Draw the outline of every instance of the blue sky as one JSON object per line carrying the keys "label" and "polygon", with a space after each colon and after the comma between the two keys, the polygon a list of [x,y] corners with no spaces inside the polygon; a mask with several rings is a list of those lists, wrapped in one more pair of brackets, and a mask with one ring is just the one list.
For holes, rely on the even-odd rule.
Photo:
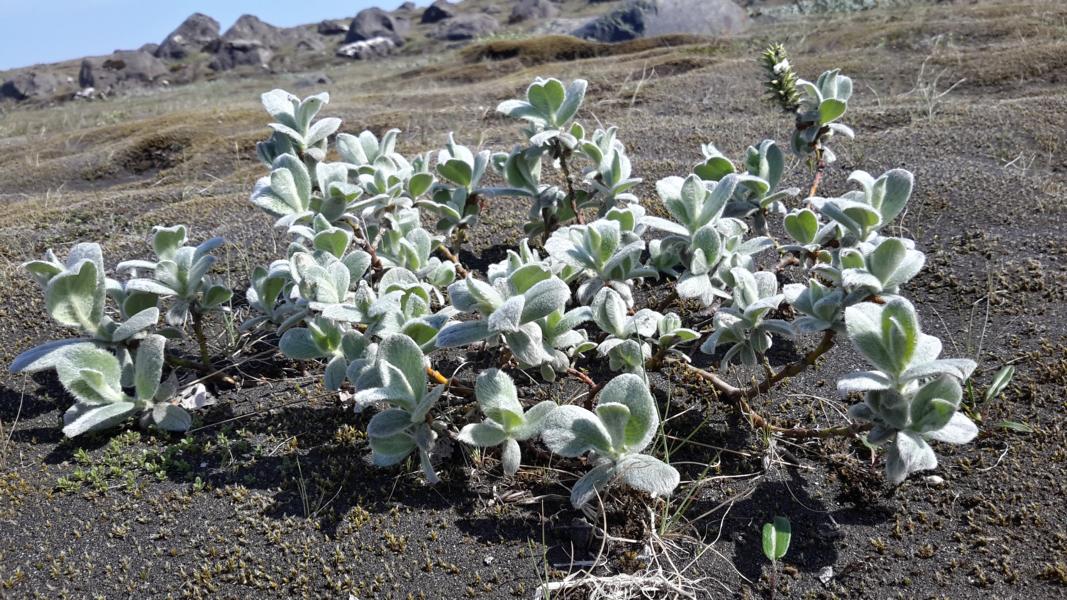
{"label": "blue sky", "polygon": [[[0,70],[95,55],[107,54],[116,49],[134,49],[147,42],[159,43],[191,13],[201,12],[216,19],[224,32],[241,14],[251,13],[274,25],[285,26],[317,22],[326,18],[350,17],[363,8],[374,6],[391,9],[400,4],[401,0],[18,0],[0,0]],[[430,0],[415,0],[418,5],[428,4]]]}

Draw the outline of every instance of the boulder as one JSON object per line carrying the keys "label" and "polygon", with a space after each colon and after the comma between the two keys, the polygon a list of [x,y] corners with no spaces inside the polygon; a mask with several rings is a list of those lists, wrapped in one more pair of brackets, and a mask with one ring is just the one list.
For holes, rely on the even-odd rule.
{"label": "boulder", "polygon": [[47,72],[35,72],[21,71],[0,85],[0,99],[8,99],[19,101],[34,99],[46,99],[55,95],[59,89],[62,83],[61,79],[53,73]]}
{"label": "boulder", "polygon": [[274,54],[272,50],[261,41],[252,39],[236,39],[222,42],[221,46],[209,66],[212,70],[223,71],[243,66],[268,68]]}
{"label": "boulder", "polygon": [[105,57],[96,57],[83,59],[79,73],[78,82],[81,88],[93,88],[96,94],[109,94],[120,90],[151,85],[168,73],[168,68],[161,60],[148,52],[139,51],[120,51]]}
{"label": "boulder", "polygon": [[176,29],[167,36],[156,51],[156,56],[162,59],[179,60],[199,52],[214,52],[218,47],[220,40],[220,27],[218,22],[209,16],[199,13],[195,13],[189,17]]}
{"label": "boulder", "polygon": [[216,55],[208,66],[215,71],[223,71],[243,66],[267,68],[274,55],[274,51],[283,45],[285,30],[273,26],[250,14],[245,14],[238,18],[236,22],[222,35],[216,50]]}
{"label": "boulder", "polygon": [[749,25],[747,13],[731,0],[629,0],[627,3],[586,24],[572,33],[577,37],[605,42],[619,42],[638,38],[672,34],[684,34],[718,36],[739,33]]}
{"label": "boulder", "polygon": [[532,24],[527,33],[531,35],[565,35],[570,36],[576,30],[587,24],[592,19],[586,18],[554,18],[538,21]]}
{"label": "boulder", "polygon": [[346,34],[349,29],[349,24],[346,20],[324,20],[319,23],[317,27],[317,31],[319,34],[328,36]]}
{"label": "boulder", "polygon": [[222,42],[243,41],[258,41],[264,46],[270,48],[278,48],[280,41],[279,28],[269,24],[250,14],[244,14],[222,35]]}
{"label": "boulder", "polygon": [[511,24],[519,23],[531,20],[537,20],[550,19],[558,15],[559,10],[553,3],[548,0],[519,0],[513,8],[509,17],[508,22]]}
{"label": "boulder", "polygon": [[437,0],[432,4],[426,8],[421,17],[420,21],[424,24],[435,23],[454,17],[456,13],[454,6],[446,0]]}
{"label": "boulder", "polygon": [[[278,28],[275,38],[275,45],[271,49],[294,48],[301,50],[309,50],[320,51],[325,49],[329,38],[318,32],[318,24],[311,24],[285,28]],[[342,24],[347,32],[347,21]]]}
{"label": "boulder", "polygon": [[302,38],[297,41],[294,46],[298,50],[304,52],[312,52],[316,53],[324,51],[326,48],[326,44],[321,39],[314,37],[305,37],[307,38]]}
{"label": "boulder", "polygon": [[458,16],[440,23],[432,33],[432,37],[445,41],[458,41],[471,40],[491,34],[500,28],[500,24],[498,20],[486,14],[467,14]]}
{"label": "boulder", "polygon": [[141,46],[138,50],[150,54],[155,55],[159,47],[159,44],[153,43],[146,43]]}
{"label": "boulder", "polygon": [[405,1],[396,9],[399,11],[414,11],[417,7],[415,3],[411,1]]}
{"label": "boulder", "polygon": [[392,53],[396,48],[394,42],[389,38],[382,36],[367,40],[363,40],[345,44],[339,47],[336,52],[336,56],[360,60],[364,60],[386,56]]}
{"label": "boulder", "polygon": [[361,41],[366,41],[381,37],[391,40],[396,47],[404,44],[404,37],[410,27],[410,22],[406,19],[394,17],[382,9],[374,7],[362,10],[356,16],[349,25],[349,29],[344,40],[345,44]]}

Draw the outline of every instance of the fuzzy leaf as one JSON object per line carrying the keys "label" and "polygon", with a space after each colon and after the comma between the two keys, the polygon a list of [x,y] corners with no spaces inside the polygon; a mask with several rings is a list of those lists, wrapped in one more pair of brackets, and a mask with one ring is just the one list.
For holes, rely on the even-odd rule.
{"label": "fuzzy leaf", "polygon": [[423,353],[416,343],[407,336],[400,334],[394,334],[385,338],[380,344],[378,350],[378,360],[383,361],[399,369],[416,398],[420,399],[424,396],[426,389],[426,373],[423,358]]}
{"label": "fuzzy leaf", "polygon": [[293,328],[288,330],[284,333],[279,341],[279,348],[286,357],[298,360],[306,360],[324,357],[324,350],[319,347],[311,333],[307,328]]}
{"label": "fuzzy leaf", "polygon": [[470,424],[464,426],[457,436],[457,439],[469,445],[481,447],[491,447],[499,445],[508,439],[508,434],[498,425],[490,421],[485,422]]}
{"label": "fuzzy leaf", "polygon": [[84,260],[72,269],[54,276],[49,282],[45,292],[46,305],[49,313],[57,322],[66,326],[79,327],[84,331],[95,332],[103,316],[105,288],[102,284],[102,273],[99,273],[95,263],[89,260]]}
{"label": "fuzzy leaf", "polygon": [[478,320],[451,323],[443,328],[437,336],[435,343],[438,348],[446,348],[463,346],[486,339],[491,335],[487,320],[482,319]]}
{"label": "fuzzy leaf", "polygon": [[324,373],[324,386],[327,390],[334,391],[339,390],[345,379],[347,374],[348,362],[344,356],[335,356],[328,363]]}
{"label": "fuzzy leaf", "polygon": [[120,387],[121,375],[121,367],[117,358],[110,353],[91,344],[77,344],[64,349],[56,364],[57,374],[63,386],[78,399],[89,404],[98,404],[119,402],[126,399]]}
{"label": "fuzzy leaf", "polygon": [[110,428],[122,422],[134,414],[137,409],[137,404],[123,401],[96,406],[77,404],[69,409],[64,415],[64,421],[63,434],[72,438],[87,432],[97,431]]}
{"label": "fuzzy leaf", "polygon": [[156,403],[152,410],[152,420],[158,428],[168,431],[181,432],[187,431],[190,427],[192,423],[191,415],[182,407],[168,403]]}
{"label": "fuzzy leaf", "polygon": [[933,450],[919,434],[908,431],[901,431],[896,435],[894,443],[889,447],[886,463],[887,477],[893,485],[900,485],[911,473],[936,468],[938,462]]}
{"label": "fuzzy leaf", "polygon": [[521,464],[521,450],[517,441],[513,439],[507,439],[504,444],[501,455],[502,469],[506,475],[511,476],[516,474]]}
{"label": "fuzzy leaf", "polygon": [[670,495],[680,482],[680,474],[675,468],[654,457],[643,454],[633,454],[624,457],[616,464],[615,475],[631,487],[648,493],[654,497],[665,497]]}
{"label": "fuzzy leaf", "polygon": [[133,315],[119,326],[112,334],[111,339],[116,342],[124,341],[141,332],[157,324],[160,312],[157,307],[153,306],[141,311]]}
{"label": "fuzzy leaf", "polygon": [[166,338],[160,335],[153,334],[140,341],[136,356],[135,364],[136,368],[134,377],[137,400],[149,401],[154,398],[160,385],[164,363],[164,353]]}
{"label": "fuzzy leaf", "polygon": [[542,439],[548,448],[554,453],[564,457],[578,457],[592,449],[602,453],[610,452],[611,448],[610,435],[596,416],[586,409],[572,405],[564,405],[555,409],[546,416],[542,430]]}
{"label": "fuzzy leaf", "polygon": [[398,435],[411,426],[410,415],[407,411],[397,408],[390,408],[376,414],[367,425],[367,433],[368,437],[381,438],[387,438]]}
{"label": "fuzzy leaf", "polygon": [[518,331],[521,324],[524,307],[526,300],[524,296],[513,296],[498,307],[487,319],[489,333],[494,333],[513,332]]}
{"label": "fuzzy leaf", "polygon": [[563,309],[570,298],[570,290],[566,283],[555,276],[533,284],[524,294],[525,303],[522,308],[520,322],[527,323],[544,317],[558,310]]}
{"label": "fuzzy leaf", "polygon": [[614,474],[615,469],[613,463],[607,462],[593,468],[579,479],[572,488],[570,498],[572,505],[576,508],[580,508],[594,498],[599,490],[609,483]]}
{"label": "fuzzy leaf", "polygon": [[973,440],[978,435],[978,428],[970,418],[960,412],[956,412],[945,426],[938,430],[925,433],[924,436],[929,439],[952,444],[964,444]]}
{"label": "fuzzy leaf", "polygon": [[524,411],[518,399],[517,391],[513,381],[506,373],[497,369],[489,369],[479,374],[475,382],[475,394],[480,407],[484,414],[489,415],[491,411],[500,410],[507,410],[521,415]]}
{"label": "fuzzy leaf", "polygon": [[617,376],[606,384],[599,395],[599,403],[618,403],[626,406],[630,412],[630,418],[626,425],[625,436],[626,451],[640,452],[651,442],[659,426],[659,414],[647,385],[641,377],[628,373]]}
{"label": "fuzzy leaf", "polygon": [[13,360],[9,367],[10,373],[26,372],[31,373],[55,368],[65,348],[72,345],[86,343],[87,346],[94,346],[85,338],[76,338],[72,339],[51,341],[33,348],[22,353]]}

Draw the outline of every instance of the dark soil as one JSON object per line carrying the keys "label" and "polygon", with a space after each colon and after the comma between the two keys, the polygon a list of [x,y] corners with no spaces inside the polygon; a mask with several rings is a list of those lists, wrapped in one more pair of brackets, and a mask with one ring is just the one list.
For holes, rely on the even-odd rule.
{"label": "dark soil", "polygon": [[[591,81],[582,121],[617,124],[634,163],[642,202],[656,213],[655,180],[688,172],[709,140],[733,158],[766,136],[784,141],[793,123],[763,102],[754,56],[767,39],[783,40],[803,75],[839,66],[857,82],[847,121],[858,132],[856,141],[834,141],[839,160],[825,174],[824,194],[843,193],[849,171],[907,168],[916,174],[916,191],[899,225],[929,255],[926,269],[908,288],[928,332],[943,338],[948,356],[977,358],[979,366],[966,407],[983,431],[974,444],[936,447],[941,465],[894,488],[884,483],[882,457],[855,441],[768,443],[705,385],[678,369],[655,373],[652,384],[668,420],[670,459],[682,470],[684,483],[668,505],[648,503],[616,489],[606,499],[608,530],[615,537],[641,539],[647,535],[647,506],[673,518],[664,535],[688,577],[702,580],[702,597],[769,597],[771,569],[760,549],[760,527],[778,514],[793,521],[793,544],[779,567],[778,598],[1051,598],[1067,596],[1067,437],[1063,421],[1067,383],[1067,157],[1067,90],[1063,83],[1067,7],[1052,0],[947,5],[775,23],[728,44],[689,44],[569,62],[486,61],[460,65],[489,73],[463,84],[429,70],[356,81],[339,72],[326,114],[343,117],[348,132],[402,128],[400,148],[408,156],[440,145],[450,130],[464,143],[506,150],[519,141],[518,126],[491,111],[498,101],[516,96],[536,74]],[[60,414],[72,403],[52,376],[0,376],[0,597],[129,597],[530,598],[544,579],[557,580],[598,554],[602,540],[565,496],[584,466],[528,445],[519,477],[502,478],[495,450],[480,455],[456,444],[441,461],[442,484],[426,487],[416,465],[386,471],[367,464],[366,420],[321,387],[319,368],[266,355],[243,365],[239,388],[218,387],[219,404],[197,415],[192,433],[183,437],[132,429],[73,441],[61,439]],[[149,254],[145,241],[153,224],[188,223],[196,240],[223,234],[229,241],[219,272],[242,290],[251,268],[284,254],[284,239],[247,200],[254,180],[263,173],[252,148],[267,132],[255,93],[289,83],[262,76],[221,88],[168,91],[166,115],[134,100],[90,106],[85,111],[125,110],[122,124],[98,125],[101,115],[0,140],[0,288],[0,363],[45,340],[67,335],[48,322],[40,292],[18,265],[52,247],[62,256],[75,241],[100,240],[109,264]],[[850,348],[836,347],[815,370],[753,402],[753,407],[783,425],[822,427],[842,424],[834,380],[860,365]],[[520,240],[526,204],[505,198],[489,207],[462,259],[480,271]],[[443,352],[434,363],[443,372],[467,384],[497,356]],[[572,399],[585,389],[577,380],[538,385],[514,370],[524,401]],[[914,90],[920,66],[929,55],[927,75],[943,72],[939,90],[966,79],[931,110]],[[644,565],[642,544],[606,543],[607,566],[615,573]],[[989,402],[981,400],[994,372],[1009,362],[1019,371],[1008,391]],[[771,362],[786,363],[817,343],[806,339],[777,346]],[[789,185],[807,186],[810,175],[802,164],[789,173]],[[661,298],[668,288],[649,283],[637,296]],[[598,382],[610,376],[600,364],[581,363]],[[226,346],[225,328],[213,322],[213,347]],[[89,183],[83,175],[94,165],[103,175]],[[23,111],[20,119],[46,118],[44,111]],[[456,401],[455,420],[464,423],[466,408]],[[1025,424],[1025,433],[1003,426],[1005,420]],[[697,307],[685,306],[686,319],[699,320]]]}

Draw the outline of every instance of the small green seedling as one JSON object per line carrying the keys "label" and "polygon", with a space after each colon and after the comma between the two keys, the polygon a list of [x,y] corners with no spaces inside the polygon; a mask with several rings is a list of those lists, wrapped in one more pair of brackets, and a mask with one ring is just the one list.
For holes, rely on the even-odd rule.
{"label": "small green seedling", "polygon": [[772,598],[777,587],[777,562],[784,557],[788,550],[791,538],[791,524],[787,517],[776,516],[772,523],[765,523],[762,530],[762,546],[764,555],[772,562],[771,582]]}
{"label": "small green seedling", "polygon": [[773,522],[764,524],[762,532],[762,539],[763,551],[766,557],[773,563],[784,557],[788,550],[791,538],[791,526],[788,518],[780,516],[776,516]]}

